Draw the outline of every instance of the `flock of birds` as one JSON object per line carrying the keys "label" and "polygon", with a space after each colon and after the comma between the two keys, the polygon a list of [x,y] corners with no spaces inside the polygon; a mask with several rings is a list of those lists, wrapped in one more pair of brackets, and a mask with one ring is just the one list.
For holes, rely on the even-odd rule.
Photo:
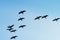
{"label": "flock of birds", "polygon": [[[18,31],[13,28],[14,24],[13,25],[9,25],[7,29],[8,31],[13,32]],[[47,19],[48,15],[43,15],[45,16],[39,16],[34,18],[34,20],[41,19],[39,18],[43,19],[43,18]],[[19,14],[24,14],[25,11],[26,13],[26,10],[23,10],[18,13]],[[22,21],[26,18],[21,17],[23,18],[19,18],[18,21]],[[60,18],[56,18],[51,21],[58,21]],[[27,25],[20,25],[19,28],[23,28]],[[14,39],[19,36],[13,36],[9,39]]]}

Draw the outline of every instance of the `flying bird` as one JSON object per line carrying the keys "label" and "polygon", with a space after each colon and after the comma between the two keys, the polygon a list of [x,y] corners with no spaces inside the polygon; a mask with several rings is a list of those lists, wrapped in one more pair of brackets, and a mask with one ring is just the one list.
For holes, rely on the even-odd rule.
{"label": "flying bird", "polygon": [[7,30],[11,31],[13,28],[8,28]]}
{"label": "flying bird", "polygon": [[25,11],[26,13],[26,10],[23,10],[18,13],[19,14],[24,14]]}
{"label": "flying bird", "polygon": [[56,18],[51,21],[58,21],[60,18]]}
{"label": "flying bird", "polygon": [[26,18],[19,18],[18,21],[22,20],[21,21]]}
{"label": "flying bird", "polygon": [[15,32],[17,30],[12,30],[9,32]]}
{"label": "flying bird", "polygon": [[14,39],[19,36],[13,36],[9,39]]}
{"label": "flying bird", "polygon": [[11,27],[9,24],[8,28],[12,28],[14,25],[15,24],[11,25]]}
{"label": "flying bird", "polygon": [[46,18],[47,20],[48,15],[45,15],[41,17],[43,18],[41,19]]}
{"label": "flying bird", "polygon": [[34,19],[35,20],[40,19],[42,16],[39,16]]}
{"label": "flying bird", "polygon": [[23,25],[19,26],[19,28],[22,28],[26,26],[27,25]]}

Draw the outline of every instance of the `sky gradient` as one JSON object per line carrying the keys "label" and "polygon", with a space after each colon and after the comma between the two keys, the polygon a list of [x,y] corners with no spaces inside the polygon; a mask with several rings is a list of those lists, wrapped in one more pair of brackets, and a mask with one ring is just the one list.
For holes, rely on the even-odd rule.
{"label": "sky gradient", "polygon": [[[15,35],[19,36],[14,40],[60,40],[60,20],[56,22],[51,21],[55,18],[60,17],[60,0],[0,0],[0,40],[10,40],[10,37],[14,35]],[[7,26],[12,25],[12,24],[16,25],[13,27],[18,30],[14,33],[11,33],[5,29],[7,29]],[[45,14],[49,15],[47,18],[47,19],[34,20],[35,17],[38,16],[43,15],[41,16],[45,15],[47,15]],[[22,10],[26,10],[25,14],[21,15],[23,14],[19,15],[18,16],[18,12]],[[26,24],[26,27],[22,29],[19,29],[18,26],[22,24]],[[17,19],[21,17],[25,17],[25,20],[21,21],[23,22],[19,21],[20,22],[16,21],[19,20]]]}

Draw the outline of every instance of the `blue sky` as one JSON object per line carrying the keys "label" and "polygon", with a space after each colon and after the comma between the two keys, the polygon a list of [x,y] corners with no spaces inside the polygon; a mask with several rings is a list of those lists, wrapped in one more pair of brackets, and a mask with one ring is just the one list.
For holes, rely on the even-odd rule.
{"label": "blue sky", "polygon": [[[57,17],[60,17],[60,0],[0,0],[0,40],[10,40],[10,37],[14,35],[15,35],[19,36],[14,40],[60,40],[60,21],[59,23],[60,20],[56,22],[52,22],[52,18],[53,19]],[[6,30],[8,25],[12,25],[12,24],[16,25],[13,27],[18,30],[14,33],[10,33],[10,32]],[[48,15],[47,19],[36,20],[36,22],[34,19],[36,16],[43,15],[41,16],[45,15],[48,14],[49,16]],[[22,24],[26,24],[27,26],[25,28],[21,29],[18,28],[19,24],[20,26]],[[26,10],[25,14],[21,15],[18,15],[18,12],[22,10]],[[17,19],[20,17],[25,17],[25,20],[21,22],[20,20],[18,23]]]}

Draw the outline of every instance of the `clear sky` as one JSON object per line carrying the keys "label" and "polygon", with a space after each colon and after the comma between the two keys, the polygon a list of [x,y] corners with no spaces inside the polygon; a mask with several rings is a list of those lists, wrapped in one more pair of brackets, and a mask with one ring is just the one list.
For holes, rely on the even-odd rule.
{"label": "clear sky", "polygon": [[[10,40],[10,37],[14,35],[15,35],[19,36],[14,40],[60,40],[60,20],[56,22],[51,21],[55,18],[60,17],[60,0],[0,0],[0,40]],[[7,26],[12,25],[12,24],[16,25],[13,27],[17,30],[15,33],[11,33],[5,29],[7,29]],[[33,19],[37,16],[43,15],[41,16],[45,15],[47,15],[45,14],[50,15],[46,18],[48,19],[35,20]],[[18,15],[18,12],[22,10],[26,10],[25,14],[21,15]],[[18,26],[22,24],[26,24],[26,27],[22,29],[19,29]],[[20,17],[25,17],[25,20],[21,22],[20,20],[18,23],[17,19]]]}

